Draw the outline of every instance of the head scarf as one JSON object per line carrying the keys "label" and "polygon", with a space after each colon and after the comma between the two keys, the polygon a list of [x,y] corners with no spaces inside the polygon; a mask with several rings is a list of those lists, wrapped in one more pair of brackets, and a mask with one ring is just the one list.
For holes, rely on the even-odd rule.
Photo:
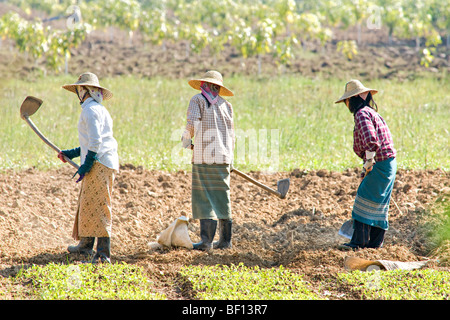
{"label": "head scarf", "polygon": [[212,84],[207,82],[202,82],[200,88],[201,92],[210,103],[211,104],[216,104],[219,98],[219,93],[220,87],[219,90],[216,90],[217,85]]}

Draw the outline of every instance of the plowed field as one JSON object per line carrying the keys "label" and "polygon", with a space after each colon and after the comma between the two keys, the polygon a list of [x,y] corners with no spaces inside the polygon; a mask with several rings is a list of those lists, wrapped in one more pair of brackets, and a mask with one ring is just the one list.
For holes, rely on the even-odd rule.
{"label": "plowed field", "polygon": [[[378,250],[368,249],[350,253],[337,250],[336,246],[347,240],[337,234],[342,223],[351,216],[351,209],[359,182],[357,169],[340,173],[323,170],[311,172],[304,172],[297,169],[292,172],[269,174],[254,172],[249,174],[266,185],[276,188],[276,180],[289,177],[292,181],[287,199],[281,200],[232,173],[231,194],[233,213],[233,248],[228,250],[217,250],[210,254],[181,248],[151,250],[149,243],[155,241],[158,234],[183,213],[190,217],[190,173],[181,171],[174,173],[151,171],[125,164],[116,179],[113,194],[113,210],[112,263],[123,261],[144,266],[159,289],[172,299],[182,299],[191,297],[177,285],[177,272],[181,267],[191,264],[237,264],[241,262],[248,266],[272,267],[281,265],[304,274],[307,281],[314,282],[336,273],[345,271],[343,262],[345,257],[350,254],[363,258],[408,261],[420,260],[428,252],[427,244],[419,226],[421,217],[430,204],[434,203],[443,192],[449,192],[449,175],[440,170],[412,171],[399,170],[393,193],[390,209],[390,228],[386,235],[384,247]],[[0,275],[5,276],[13,275],[25,264],[46,264],[50,262],[77,263],[83,260],[82,256],[68,255],[66,246],[77,243],[71,239],[72,226],[78,198],[79,186],[72,177],[74,170],[66,165],[46,172],[31,169],[18,172],[7,172],[0,175]],[[189,232],[192,242],[199,241],[199,221],[190,220]]]}

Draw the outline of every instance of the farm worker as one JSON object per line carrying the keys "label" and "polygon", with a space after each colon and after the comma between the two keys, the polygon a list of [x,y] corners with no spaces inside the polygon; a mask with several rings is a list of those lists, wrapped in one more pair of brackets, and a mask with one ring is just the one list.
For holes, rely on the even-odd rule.
{"label": "farm worker", "polygon": [[[202,91],[193,96],[190,101],[187,112],[187,123],[182,138],[183,147],[193,149],[192,164],[192,192],[191,197],[193,219],[200,219],[200,233],[201,241],[193,244],[194,249],[208,251],[213,248],[218,249],[231,248],[232,224],[230,197],[230,175],[234,154],[235,138],[232,105],[222,96],[233,96],[232,92],[223,85],[222,75],[216,71],[208,71],[199,79],[192,79],[188,83],[192,88]],[[219,221],[219,231],[220,237],[217,242],[212,243],[216,232],[217,220]],[[194,143],[191,142],[194,136]]]}
{"label": "farm worker", "polygon": [[385,121],[378,112],[378,108],[372,97],[379,91],[367,88],[358,80],[352,80],[346,83],[344,95],[334,103],[344,102],[354,117],[353,149],[357,156],[363,159],[362,181],[359,185],[353,207],[352,214],[354,232],[350,242],[342,245],[340,249],[371,248],[380,248],[383,244],[385,232],[389,228],[388,217],[389,205],[397,169],[396,152],[391,133]]}
{"label": "farm worker", "polygon": [[102,101],[111,99],[113,95],[111,91],[101,86],[96,75],[88,72],[80,75],[76,83],[62,86],[66,90],[75,93],[80,101],[81,112],[78,124],[79,147],[72,149],[62,150],[58,157],[64,162],[63,154],[69,158],[81,157],[81,164],[77,172],[79,176],[77,183],[81,181],[81,185],[72,237],[80,242],[77,246],[68,246],[69,253],[93,254],[94,241],[97,237],[97,249],[91,263],[104,262],[110,263],[110,242],[112,221],[111,198],[114,179],[119,170],[119,163],[117,150],[118,146],[113,134],[113,121],[107,109],[102,105]]}

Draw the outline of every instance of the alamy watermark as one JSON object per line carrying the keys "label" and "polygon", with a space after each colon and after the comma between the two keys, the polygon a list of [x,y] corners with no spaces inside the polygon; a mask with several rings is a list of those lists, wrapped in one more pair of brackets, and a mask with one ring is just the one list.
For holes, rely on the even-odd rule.
{"label": "alamy watermark", "polygon": [[82,284],[82,278],[80,269],[78,266],[74,265],[75,266],[69,266],[67,270],[68,276],[66,280],[67,289],[68,291],[73,290],[80,289]]}
{"label": "alamy watermark", "polygon": [[380,267],[376,265],[370,265],[366,270],[369,274],[369,276],[365,285],[367,289],[372,290],[380,290],[381,288],[381,280]]}
{"label": "alamy watermark", "polygon": [[[274,172],[279,171],[280,158],[280,129],[264,129],[246,129],[248,130],[237,129],[234,131],[235,139],[232,162],[236,167],[240,165],[250,165],[256,167],[259,171]],[[215,159],[213,158],[224,153],[217,149],[229,147],[220,142],[224,141],[223,137],[216,137],[217,131],[213,130],[208,134],[204,134],[201,141],[203,141],[203,149],[195,152],[202,154],[204,159],[217,160],[213,163],[221,163],[222,158]],[[192,162],[193,152],[190,148],[184,148],[183,143],[180,138],[183,135],[184,129],[173,130],[170,140],[179,142],[171,149],[171,161],[178,166],[188,165]]]}
{"label": "alamy watermark", "polygon": [[368,16],[366,20],[366,25],[368,29],[372,30],[381,29],[382,23],[381,14],[381,10],[380,6],[372,5],[367,8],[368,14]]}
{"label": "alamy watermark", "polygon": [[66,20],[66,25],[69,30],[73,30],[80,27],[82,22],[81,10],[78,6],[74,5],[70,5],[66,10],[66,15],[67,13]]}

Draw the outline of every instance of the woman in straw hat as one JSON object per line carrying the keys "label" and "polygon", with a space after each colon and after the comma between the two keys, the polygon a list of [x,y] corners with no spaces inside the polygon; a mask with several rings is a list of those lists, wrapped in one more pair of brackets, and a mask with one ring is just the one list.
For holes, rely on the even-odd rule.
{"label": "woman in straw hat", "polygon": [[[187,125],[182,137],[183,147],[193,149],[192,164],[192,211],[194,219],[200,219],[200,233],[201,241],[194,244],[194,249],[205,250],[231,248],[232,227],[230,197],[230,175],[234,152],[235,137],[233,119],[233,109],[231,104],[222,97],[225,96],[233,96],[232,92],[224,86],[222,76],[218,71],[207,71],[202,78],[190,80],[189,85],[200,92],[191,98],[187,112]],[[219,220],[219,229],[220,237],[218,242],[212,243],[217,227],[217,220]],[[191,142],[194,136],[194,143]]]}
{"label": "woman in straw hat", "polygon": [[92,73],[83,73],[76,83],[62,86],[67,90],[76,94],[80,102],[81,112],[78,124],[79,140],[80,146],[73,149],[62,150],[58,157],[64,162],[64,155],[71,159],[81,156],[81,165],[78,170],[79,177],[77,181],[81,183],[78,205],[73,231],[74,240],[79,240],[78,246],[69,246],[67,250],[71,253],[92,254],[95,238],[97,238],[97,251],[91,262],[96,264],[98,261],[110,263],[110,242],[112,217],[111,212],[111,196],[114,178],[119,169],[119,163],[117,149],[117,143],[113,135],[113,122],[109,113],[102,104],[102,100],[109,100],[112,96],[111,91],[101,86],[96,75]]}
{"label": "woman in straw hat", "polygon": [[362,174],[362,181],[357,191],[352,213],[354,232],[350,242],[339,247],[343,249],[368,248],[379,248],[383,244],[385,232],[388,228],[388,213],[390,200],[397,169],[396,154],[391,133],[385,121],[378,112],[378,108],[372,97],[379,91],[367,88],[358,80],[350,80],[345,86],[344,95],[334,103],[344,102],[354,117],[354,137],[353,150],[364,162]]}

